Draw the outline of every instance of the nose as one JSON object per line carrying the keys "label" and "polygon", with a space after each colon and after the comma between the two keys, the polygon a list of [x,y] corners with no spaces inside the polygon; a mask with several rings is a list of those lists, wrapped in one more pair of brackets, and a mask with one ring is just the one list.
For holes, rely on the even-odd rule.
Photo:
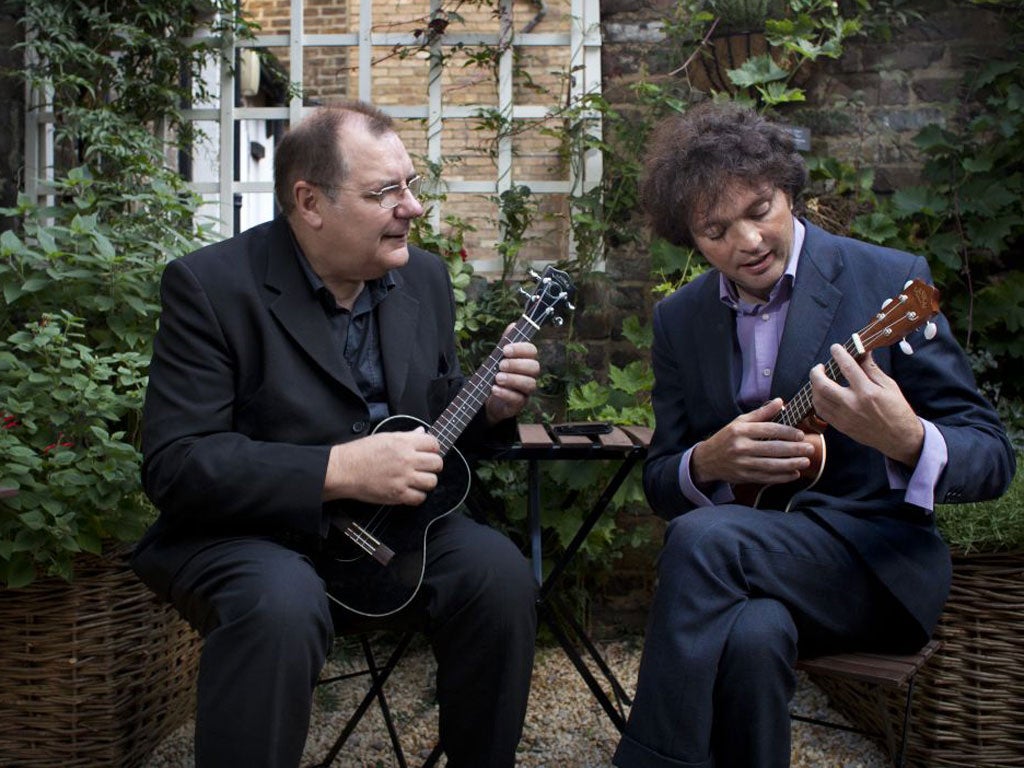
{"label": "nose", "polygon": [[748,220],[743,219],[734,223],[732,229],[731,234],[733,241],[737,248],[744,250],[755,251],[760,247],[762,240],[761,230],[756,223]]}
{"label": "nose", "polygon": [[424,207],[410,188],[406,186],[402,189],[403,194],[400,202],[393,210],[396,216],[403,218],[415,218],[424,214]]}

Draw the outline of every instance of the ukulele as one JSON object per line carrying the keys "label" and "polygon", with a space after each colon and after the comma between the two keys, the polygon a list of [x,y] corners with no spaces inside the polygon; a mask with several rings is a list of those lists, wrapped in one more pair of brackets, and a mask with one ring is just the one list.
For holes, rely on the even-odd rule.
{"label": "ukulele", "polygon": [[[915,278],[907,283],[898,295],[885,301],[880,311],[869,324],[851,336],[843,347],[859,362],[869,351],[899,343],[902,350],[909,355],[913,351],[905,337],[922,326],[926,326],[924,336],[929,340],[935,336],[936,328],[931,319],[939,312],[939,293],[937,289]],[[823,432],[828,425],[814,413],[811,386],[809,380],[771,421],[804,430],[807,440],[815,448],[810,464],[796,481],[777,485],[737,484],[734,488],[734,495],[738,503],[757,508],[789,511],[793,497],[797,492],[810,489],[818,482],[824,470],[826,457],[826,447]],[[825,373],[831,380],[839,382],[841,374],[835,360],[831,359],[823,365]]]}
{"label": "ukulele", "polygon": [[325,581],[329,599],[353,613],[369,617],[384,617],[399,611],[412,600],[423,581],[426,540],[430,526],[459,507],[468,494],[471,476],[468,463],[454,445],[489,396],[506,344],[530,340],[547,320],[558,326],[564,321],[554,313],[561,304],[571,310],[574,290],[567,273],[549,266],[537,279],[538,286],[532,295],[520,289],[528,297],[523,313],[436,421],[430,425],[413,416],[399,415],[386,418],[373,432],[410,431],[421,426],[438,440],[444,462],[437,485],[420,506],[378,506],[356,502],[345,505],[341,513],[333,519],[318,569]]}

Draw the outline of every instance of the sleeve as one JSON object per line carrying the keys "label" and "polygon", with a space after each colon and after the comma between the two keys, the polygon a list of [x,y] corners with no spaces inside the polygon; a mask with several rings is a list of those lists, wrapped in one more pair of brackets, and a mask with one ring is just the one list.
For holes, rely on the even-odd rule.
{"label": "sleeve", "polygon": [[179,260],[167,266],[161,282],[162,314],[154,348],[143,418],[143,482],[147,493],[172,527],[201,519],[204,526],[221,531],[258,531],[288,527],[315,535],[321,531],[322,506],[321,497],[330,446],[302,445],[256,441],[234,430],[233,412],[236,406],[234,357],[237,351],[230,348],[206,291],[186,262]]}

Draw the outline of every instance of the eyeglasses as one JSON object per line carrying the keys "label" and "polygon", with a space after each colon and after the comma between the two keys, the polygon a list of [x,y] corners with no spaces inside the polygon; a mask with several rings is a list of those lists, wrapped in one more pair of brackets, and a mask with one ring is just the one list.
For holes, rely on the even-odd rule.
{"label": "eyeglasses", "polygon": [[[406,189],[411,193],[413,197],[418,197],[423,179],[420,175],[415,175],[404,183],[385,186],[378,190],[361,193],[366,198],[376,198],[380,207],[387,210],[395,208],[403,201]],[[338,190],[341,186],[312,181],[312,183],[326,190]]]}
{"label": "eyeglasses", "polygon": [[422,179],[421,175],[415,175],[403,184],[388,185],[376,191],[364,192],[363,196],[367,198],[376,198],[381,208],[386,209],[392,209],[396,207],[403,201],[405,192],[407,189],[414,198],[419,196]]}

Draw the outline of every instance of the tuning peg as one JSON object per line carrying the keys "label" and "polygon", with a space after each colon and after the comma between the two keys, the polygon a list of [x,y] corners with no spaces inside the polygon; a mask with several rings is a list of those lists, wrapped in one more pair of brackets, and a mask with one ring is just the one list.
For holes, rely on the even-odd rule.
{"label": "tuning peg", "polygon": [[520,286],[518,289],[518,293],[528,298],[532,298],[533,294]]}
{"label": "tuning peg", "polygon": [[535,281],[540,282],[541,280],[541,275],[533,269],[531,267],[528,271],[528,273]]}
{"label": "tuning peg", "polygon": [[552,319],[552,324],[557,327],[561,327],[564,323],[564,319],[559,316],[554,316]]}
{"label": "tuning peg", "polygon": [[899,342],[899,347],[905,354],[909,355],[913,354],[913,348],[905,338]]}
{"label": "tuning peg", "polygon": [[905,282],[904,287],[903,285],[904,290],[911,286],[913,284],[913,280],[909,280]]}
{"label": "tuning peg", "polygon": [[888,305],[892,303],[893,299],[891,298],[886,298],[881,305],[881,309],[884,310]]}
{"label": "tuning peg", "polygon": [[926,340],[932,340],[936,336],[937,332],[937,327],[935,323],[929,320],[926,324],[923,334]]}

